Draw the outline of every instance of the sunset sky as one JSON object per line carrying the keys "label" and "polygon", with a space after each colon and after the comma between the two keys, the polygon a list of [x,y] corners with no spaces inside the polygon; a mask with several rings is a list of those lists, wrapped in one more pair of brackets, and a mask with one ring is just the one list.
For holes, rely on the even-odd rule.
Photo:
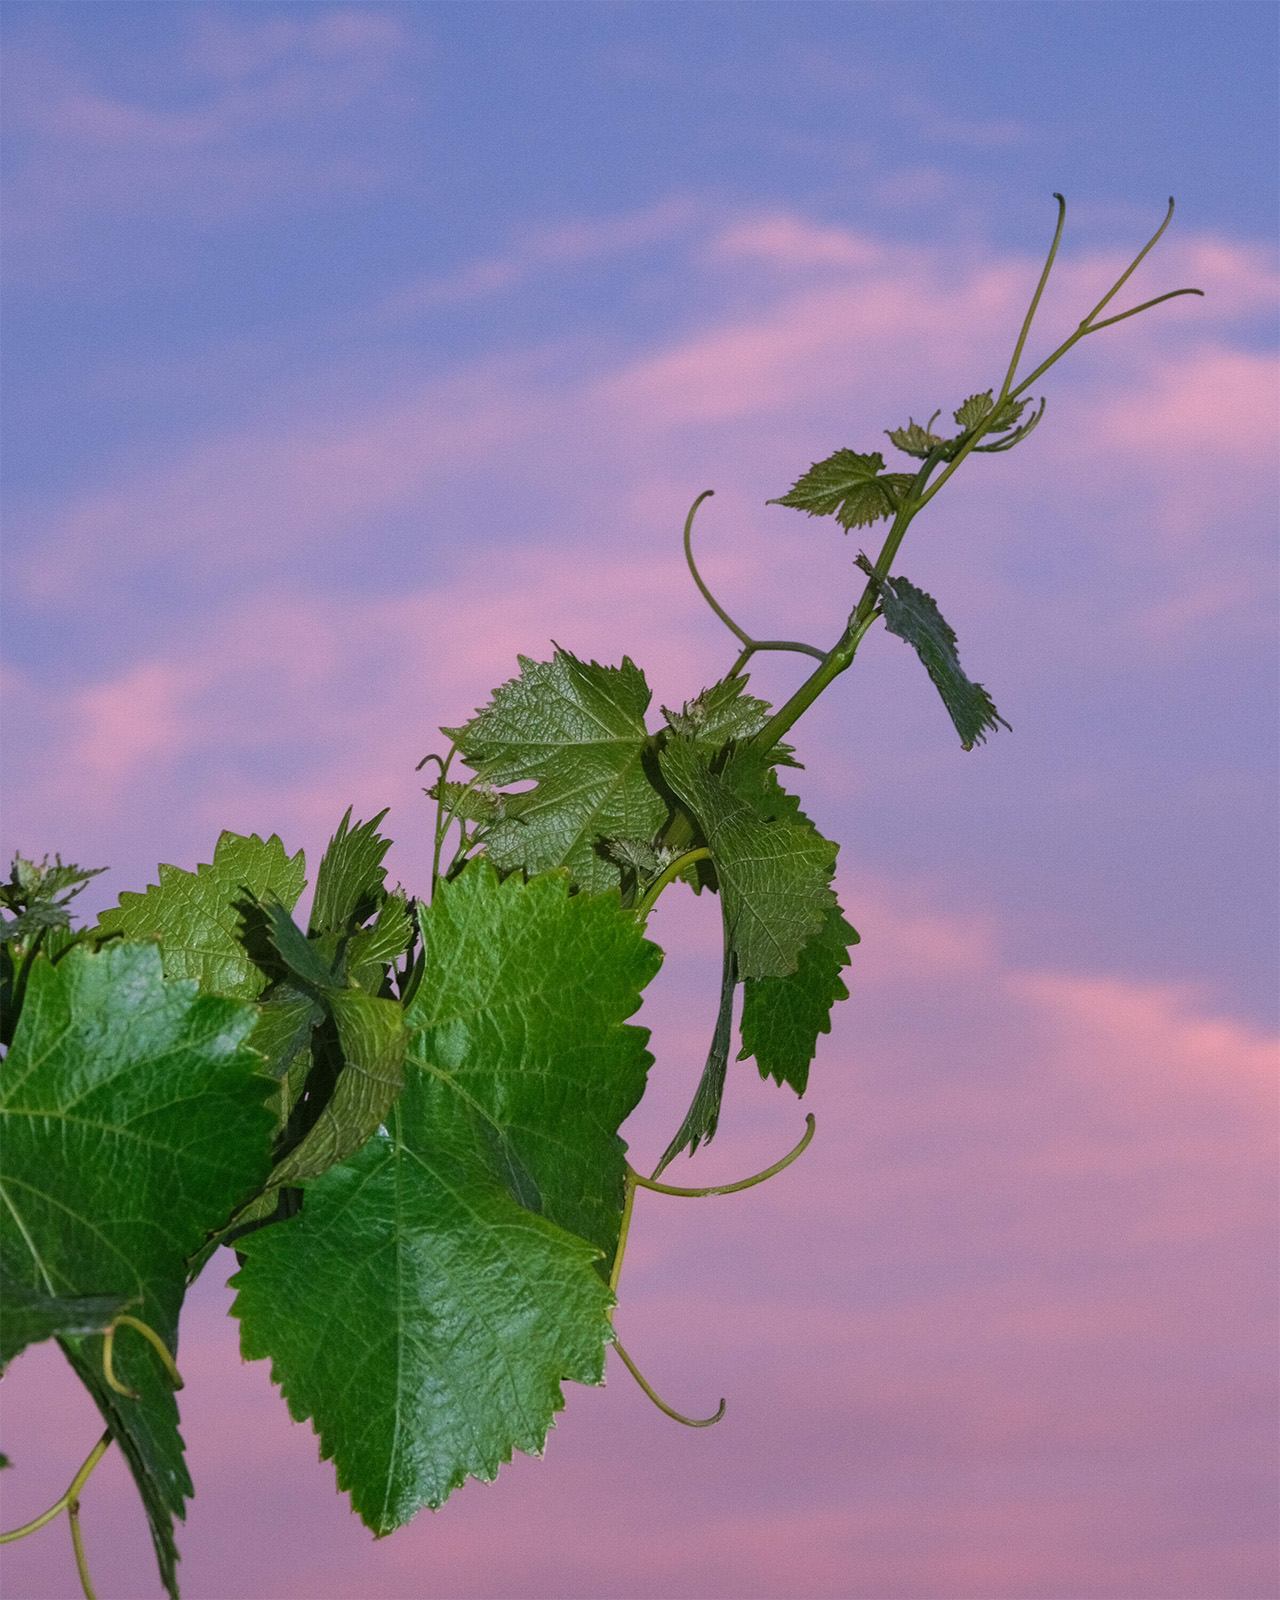
{"label": "sunset sky", "polygon": [[[971,461],[913,526],[897,568],[935,596],[1012,730],[965,754],[913,653],[882,631],[795,732],[806,810],[842,847],[837,887],[863,939],[804,1101],[734,1068],[720,1136],[672,1181],[722,1183],[775,1160],[815,1114],[818,1137],[794,1169],[748,1194],[696,1203],[645,1196],[616,1315],[627,1346],[673,1405],[729,1413],[697,1434],[665,1420],[617,1367],[604,1391],[574,1388],[547,1449],[375,1545],[258,1365],[241,1365],[220,1256],[194,1290],[182,1331],[183,1419],[197,1495],[180,1539],[187,1600],[432,1597],[915,1600],[1264,1600],[1275,1593],[1276,455],[1277,8],[1266,2],[684,0],[680,3],[42,4],[4,3],[4,850],[111,867],[81,899],[87,915],[154,879],[156,863],[208,861],[220,828],[279,835],[314,864],[343,811],[391,810],[392,876],[423,888],[430,812],[414,764],[530,655],[634,656],[662,704],[679,703],[728,670],[736,645],[687,580],[678,534],[697,492],[702,570],[727,608],[756,634],[833,643],[860,588],[851,560],[875,536],[764,503],[837,446],[892,453],[882,432],[999,383],[1065,193],[1068,232],[1028,353],[1033,364],[1074,327],[1177,198],[1176,219],[1118,305],[1187,285],[1204,289],[1091,338],[1044,378],[1045,422],[1017,451]],[[719,961],[716,911],[671,892],[650,925],[668,960],[640,1019],[654,1029],[652,1091],[624,1133],[650,1167],[685,1109],[711,1033]],[[6,1527],[59,1496],[100,1424],[51,1346],[23,1355],[5,1381]],[[144,1517],[122,1464],[108,1456],[84,1497],[85,1534],[101,1600],[158,1592]],[[63,1525],[4,1550],[8,1600],[65,1600],[77,1584]],[[768,657],[752,687],[777,700],[800,680],[797,657]]]}

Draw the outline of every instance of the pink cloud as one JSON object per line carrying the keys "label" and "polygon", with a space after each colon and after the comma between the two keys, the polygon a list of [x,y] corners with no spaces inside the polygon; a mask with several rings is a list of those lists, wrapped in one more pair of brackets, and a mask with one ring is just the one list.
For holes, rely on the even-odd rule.
{"label": "pink cloud", "polygon": [[[1035,274],[1035,263],[998,258],[974,262],[960,274],[936,252],[888,243],[778,215],[718,224],[701,259],[713,278],[753,254],[777,275],[773,288],[750,313],[730,312],[639,357],[612,361],[566,383],[555,348],[492,361],[352,402],[369,387],[353,373],[310,374],[244,427],[193,441],[160,470],[125,473],[37,515],[29,558],[11,557],[15,577],[35,599],[64,599],[154,561],[178,560],[186,572],[265,571],[410,512],[479,464],[519,492],[541,484],[551,469],[574,484],[581,527],[630,525],[629,536],[653,542],[641,516],[660,504],[668,526],[708,482],[731,494],[745,480],[779,493],[798,462],[835,442],[818,416],[924,417],[938,395],[957,404],[1005,348]],[[1265,491],[1254,465],[1273,435],[1273,363],[1217,332],[1222,316],[1262,303],[1266,279],[1251,253],[1208,239],[1189,250],[1235,296],[1220,313],[1212,301],[1174,302],[1173,314],[1191,304],[1204,332],[1188,351],[1173,325],[1128,323],[1052,384],[1052,417],[1023,455],[1001,458],[1002,499],[994,517],[986,512],[979,537],[1003,538],[1003,524],[1025,511],[1030,471],[1085,472],[1081,486],[1099,499],[1147,484],[1154,509],[1139,520],[1126,515],[1119,533],[1160,562],[1212,534],[1223,498],[1243,516]],[[536,260],[547,265],[626,247],[628,239],[681,226],[684,210],[674,202],[639,216],[606,221],[599,232],[554,230],[462,273],[472,289],[512,282]],[[1253,579],[1258,553],[1219,553],[1214,572],[1144,596],[1152,633],[1177,631],[1170,619],[1213,619],[1235,603]],[[762,532],[803,545],[751,497],[717,503],[704,522],[732,507],[745,537]],[[1110,267],[1092,260],[1063,266],[1077,306]],[[805,261],[846,259],[836,279],[807,280]],[[977,469],[947,501],[962,516],[976,491]],[[851,425],[849,443],[890,448],[873,427]],[[924,398],[912,373],[931,374]]]}
{"label": "pink cloud", "polygon": [[1194,454],[1246,466],[1274,458],[1280,437],[1280,363],[1273,354],[1209,346],[1192,351],[1163,365],[1158,372],[1146,375],[1140,392],[1117,396],[1103,408],[1099,430],[1116,453]]}
{"label": "pink cloud", "polygon": [[155,661],[131,668],[115,680],[96,685],[72,696],[72,717],[79,727],[72,737],[67,763],[80,771],[89,786],[105,797],[113,795],[145,765],[154,773],[156,758],[171,754],[191,735],[181,725],[177,711],[190,686],[190,674],[170,663]]}

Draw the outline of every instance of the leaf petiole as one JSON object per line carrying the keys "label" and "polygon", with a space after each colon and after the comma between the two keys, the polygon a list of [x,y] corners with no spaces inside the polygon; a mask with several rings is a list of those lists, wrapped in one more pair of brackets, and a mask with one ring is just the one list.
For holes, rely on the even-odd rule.
{"label": "leaf petiole", "polygon": [[88,1567],[79,1518],[79,1499],[72,1499],[67,1506],[68,1519],[77,1570],[85,1600],[97,1600]]}
{"label": "leaf petiole", "polygon": [[635,908],[635,915],[640,922],[646,919],[663,890],[690,865],[702,859],[710,859],[711,851],[703,846],[686,852],[669,863],[658,876]]}

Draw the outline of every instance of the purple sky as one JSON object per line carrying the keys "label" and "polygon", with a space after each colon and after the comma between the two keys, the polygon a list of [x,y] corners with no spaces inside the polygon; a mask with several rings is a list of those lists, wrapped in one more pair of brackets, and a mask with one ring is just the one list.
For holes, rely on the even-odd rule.
{"label": "purple sky", "polygon": [[[1033,341],[1035,360],[1077,322],[1178,193],[1176,223],[1132,284],[1133,301],[1189,283],[1205,290],[1091,339],[1045,379],[1046,421],[1017,452],[971,462],[913,527],[898,568],[935,595],[1013,731],[966,755],[912,653],[883,632],[796,731],[806,809],[842,847],[838,888],[863,941],[804,1102],[735,1069],[717,1142],[671,1181],[724,1182],[777,1159],[815,1113],[818,1137],[794,1169],[747,1195],[693,1202],[643,1195],[616,1319],[630,1351],[673,1405],[728,1417],[698,1433],[660,1417],[618,1367],[603,1392],[574,1388],[547,1449],[375,1545],[257,1365],[240,1364],[221,1257],[194,1290],[182,1331],[183,1421],[197,1493],[181,1542],[188,1600],[312,1597],[863,1597],[867,1600],[1265,1600],[1277,1591],[1275,1434],[1275,213],[1273,8],[1259,5],[8,5],[6,849],[113,867],[83,898],[90,913],[171,862],[208,860],[220,828],[278,834],[314,862],[342,812],[391,809],[392,873],[420,889],[430,856],[416,760],[549,640],[608,662],[631,653],[668,705],[722,674],[734,650],[684,574],[678,529],[697,491],[702,569],[727,608],[755,633],[833,641],[852,602],[859,537],[764,502],[833,448],[888,449],[881,432],[998,382],[1065,188],[1069,235]],[[669,893],[650,925],[668,960],[644,1007],[658,1064],[627,1136],[651,1167],[687,1103],[712,1026],[718,958],[715,909]],[[6,1526],[56,1499],[96,1435],[92,1408],[52,1346],[24,1354],[5,1381]],[[101,1600],[157,1592],[144,1518],[122,1465],[108,1456],[84,1498],[84,1527]],[[9,1600],[76,1592],[64,1526],[4,1550]],[[794,658],[769,658],[752,681],[772,699],[799,680]]]}

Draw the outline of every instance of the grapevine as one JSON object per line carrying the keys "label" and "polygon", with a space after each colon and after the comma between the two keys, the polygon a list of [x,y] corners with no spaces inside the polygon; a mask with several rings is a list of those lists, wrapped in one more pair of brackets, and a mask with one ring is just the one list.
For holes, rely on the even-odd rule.
{"label": "grapevine", "polygon": [[[801,1096],[858,938],[832,888],[837,855],[779,777],[796,765],[786,734],[852,661],[877,620],[918,654],[967,752],[1006,725],[987,690],[962,670],[956,636],[931,596],[893,569],[910,524],[972,455],[1009,451],[1031,435],[1046,411],[1030,390],[1080,340],[1194,289],[1176,289],[1117,313],[1102,315],[1167,228],[1174,210],[1078,326],[1024,377],[1018,371],[1063,234],[1065,202],[1058,196],[1058,226],[1002,381],[954,407],[954,433],[930,419],[885,430],[911,470],[887,470],[881,450],[836,449],[772,502],[854,530],[889,524],[877,556],[855,555],[862,585],[840,636],[828,646],[750,636],[711,593],[693,557],[697,496],[682,532],[691,580],[736,642],[728,673],[650,726],[648,683],[630,658],[605,666],[562,650],[531,660],[424,761],[435,811],[430,882],[420,896],[386,884],[384,817],[341,821],[319,863],[306,927],[294,918],[307,866],[275,836],[224,834],[194,873],[162,864],[154,884],[74,930],[70,904],[96,871],[17,856],[0,891],[4,1152],[0,1191],[0,1361],[52,1337],[100,1409],[106,1429],[53,1507],[0,1540],[26,1537],[67,1514],[84,1595],[94,1594],[77,1513],[92,1471],[112,1444],[125,1455],[143,1501],[165,1590],[178,1600],[176,1523],[193,1491],[178,1430],[178,1323],[186,1289],[222,1244],[238,1253],[235,1306],[245,1358],[266,1360],[295,1420],[310,1420],[354,1509],[377,1536],[442,1503],[469,1476],[491,1480],[516,1449],[539,1454],[568,1382],[600,1384],[609,1347],[664,1413],[695,1428],[724,1416],[684,1417],[655,1392],[615,1331],[630,1221],[640,1196],[721,1197],[768,1180],[803,1154],[816,1129],[762,1173],[705,1188],[662,1181],[669,1165],[715,1138],[733,1055]],[[651,1174],[636,1171],[618,1131],[643,1097],[651,1065],[647,1030],[630,1022],[663,958],[645,930],[655,904],[675,883],[719,897],[724,950],[716,1025],[694,1099]],[[778,709],[749,693],[748,663],[765,650],[810,657],[811,671]]]}

